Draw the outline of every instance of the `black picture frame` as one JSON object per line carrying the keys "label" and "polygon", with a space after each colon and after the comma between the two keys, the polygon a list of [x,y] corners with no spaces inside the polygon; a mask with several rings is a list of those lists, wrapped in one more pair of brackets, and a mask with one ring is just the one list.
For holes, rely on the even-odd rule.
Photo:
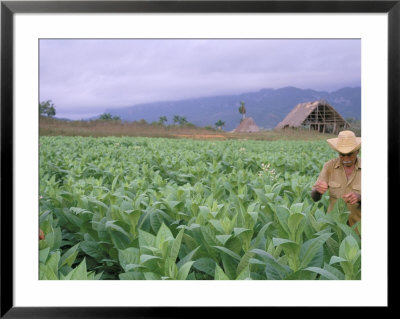
{"label": "black picture frame", "polygon": [[[152,308],[140,307],[33,307],[14,307],[13,270],[13,236],[13,166],[13,18],[15,13],[109,13],[130,12],[143,13],[147,12],[178,13],[202,12],[207,13],[239,12],[254,13],[258,12],[273,13],[388,13],[388,166],[388,211],[398,211],[394,205],[396,187],[399,175],[399,127],[398,123],[400,103],[400,0],[390,1],[370,1],[366,0],[354,1],[264,1],[259,1],[1,1],[1,221],[1,275],[0,279],[1,291],[1,317],[10,318],[126,318],[164,317],[171,318],[203,314],[223,315],[227,312],[223,306],[211,310],[207,307],[195,310],[182,307],[156,307]],[[289,307],[297,313],[308,312],[308,308]],[[387,306],[382,309],[390,309],[390,297]],[[235,313],[240,312],[244,309],[236,309]],[[388,237],[388,248],[391,243]],[[384,197],[376,200],[386,200]],[[248,310],[243,311],[248,314]]]}

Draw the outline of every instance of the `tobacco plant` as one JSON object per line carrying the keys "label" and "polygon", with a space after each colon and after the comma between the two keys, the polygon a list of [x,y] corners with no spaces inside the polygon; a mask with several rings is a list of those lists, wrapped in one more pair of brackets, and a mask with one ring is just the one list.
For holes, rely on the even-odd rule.
{"label": "tobacco plant", "polygon": [[337,155],[323,142],[301,142],[279,141],[275,142],[230,140],[226,141],[202,141],[153,138],[123,138],[40,137],[39,200],[39,225],[45,236],[39,243],[39,278],[49,280],[66,279],[160,280],[361,280],[361,240],[355,228],[360,232],[360,224],[350,227],[346,224],[349,212],[343,200],[338,200],[332,212],[326,213],[329,194],[325,194],[319,202],[312,202],[310,192],[324,162]]}

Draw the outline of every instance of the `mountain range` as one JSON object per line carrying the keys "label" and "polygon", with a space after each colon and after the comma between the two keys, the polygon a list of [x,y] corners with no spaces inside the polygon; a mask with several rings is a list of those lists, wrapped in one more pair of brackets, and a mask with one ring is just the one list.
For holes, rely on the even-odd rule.
{"label": "mountain range", "polygon": [[251,92],[234,95],[214,96],[172,101],[164,101],[142,104],[137,104],[129,107],[108,109],[104,112],[120,117],[122,121],[138,121],[143,119],[150,123],[159,120],[161,116],[167,116],[167,124],[173,124],[173,117],[177,115],[185,117],[187,121],[201,127],[212,126],[219,120],[225,122],[223,130],[230,131],[237,127],[242,117],[238,110],[241,101],[245,103],[246,111],[246,117],[252,117],[261,129],[272,129],[298,104],[322,99],[335,108],[338,113],[344,118],[350,118],[361,119],[361,87],[346,87],[332,92],[320,91],[290,87],[285,87],[278,89],[262,89],[256,92]]}

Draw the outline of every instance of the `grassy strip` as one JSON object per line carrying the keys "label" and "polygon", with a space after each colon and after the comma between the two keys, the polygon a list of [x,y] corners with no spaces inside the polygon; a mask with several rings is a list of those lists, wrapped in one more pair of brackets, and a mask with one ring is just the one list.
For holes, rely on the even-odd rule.
{"label": "grassy strip", "polygon": [[39,122],[39,132],[40,136],[83,136],[98,137],[115,136],[120,137],[124,136],[141,137],[191,138],[198,139],[239,139],[262,140],[272,141],[275,140],[323,140],[336,136],[329,134],[324,134],[312,131],[301,129],[269,130],[254,133],[240,133],[228,132],[211,128],[205,128],[197,127],[190,123],[182,126],[174,125],[163,125],[154,123],[150,124],[142,121],[136,122],[124,122],[109,120],[85,121],[64,121],[48,118],[41,118]]}

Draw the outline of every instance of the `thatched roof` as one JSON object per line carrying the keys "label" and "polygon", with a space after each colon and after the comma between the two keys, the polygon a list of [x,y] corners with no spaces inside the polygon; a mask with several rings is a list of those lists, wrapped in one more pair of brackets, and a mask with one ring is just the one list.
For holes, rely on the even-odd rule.
{"label": "thatched roof", "polygon": [[330,105],[324,101],[318,100],[318,101],[302,103],[298,104],[281,122],[277,124],[276,129],[279,129],[287,127],[299,127],[304,124],[309,124],[308,116],[315,110],[314,114],[320,111],[316,110],[319,106],[324,106],[324,110],[326,110],[326,114],[319,114],[319,116],[324,116],[322,117],[329,120],[329,122],[335,122],[340,125],[344,125],[348,124],[338,112]]}
{"label": "thatched roof", "polygon": [[234,131],[235,132],[259,132],[260,130],[260,129],[256,124],[254,120],[250,117],[243,119],[239,125],[238,125]]}

